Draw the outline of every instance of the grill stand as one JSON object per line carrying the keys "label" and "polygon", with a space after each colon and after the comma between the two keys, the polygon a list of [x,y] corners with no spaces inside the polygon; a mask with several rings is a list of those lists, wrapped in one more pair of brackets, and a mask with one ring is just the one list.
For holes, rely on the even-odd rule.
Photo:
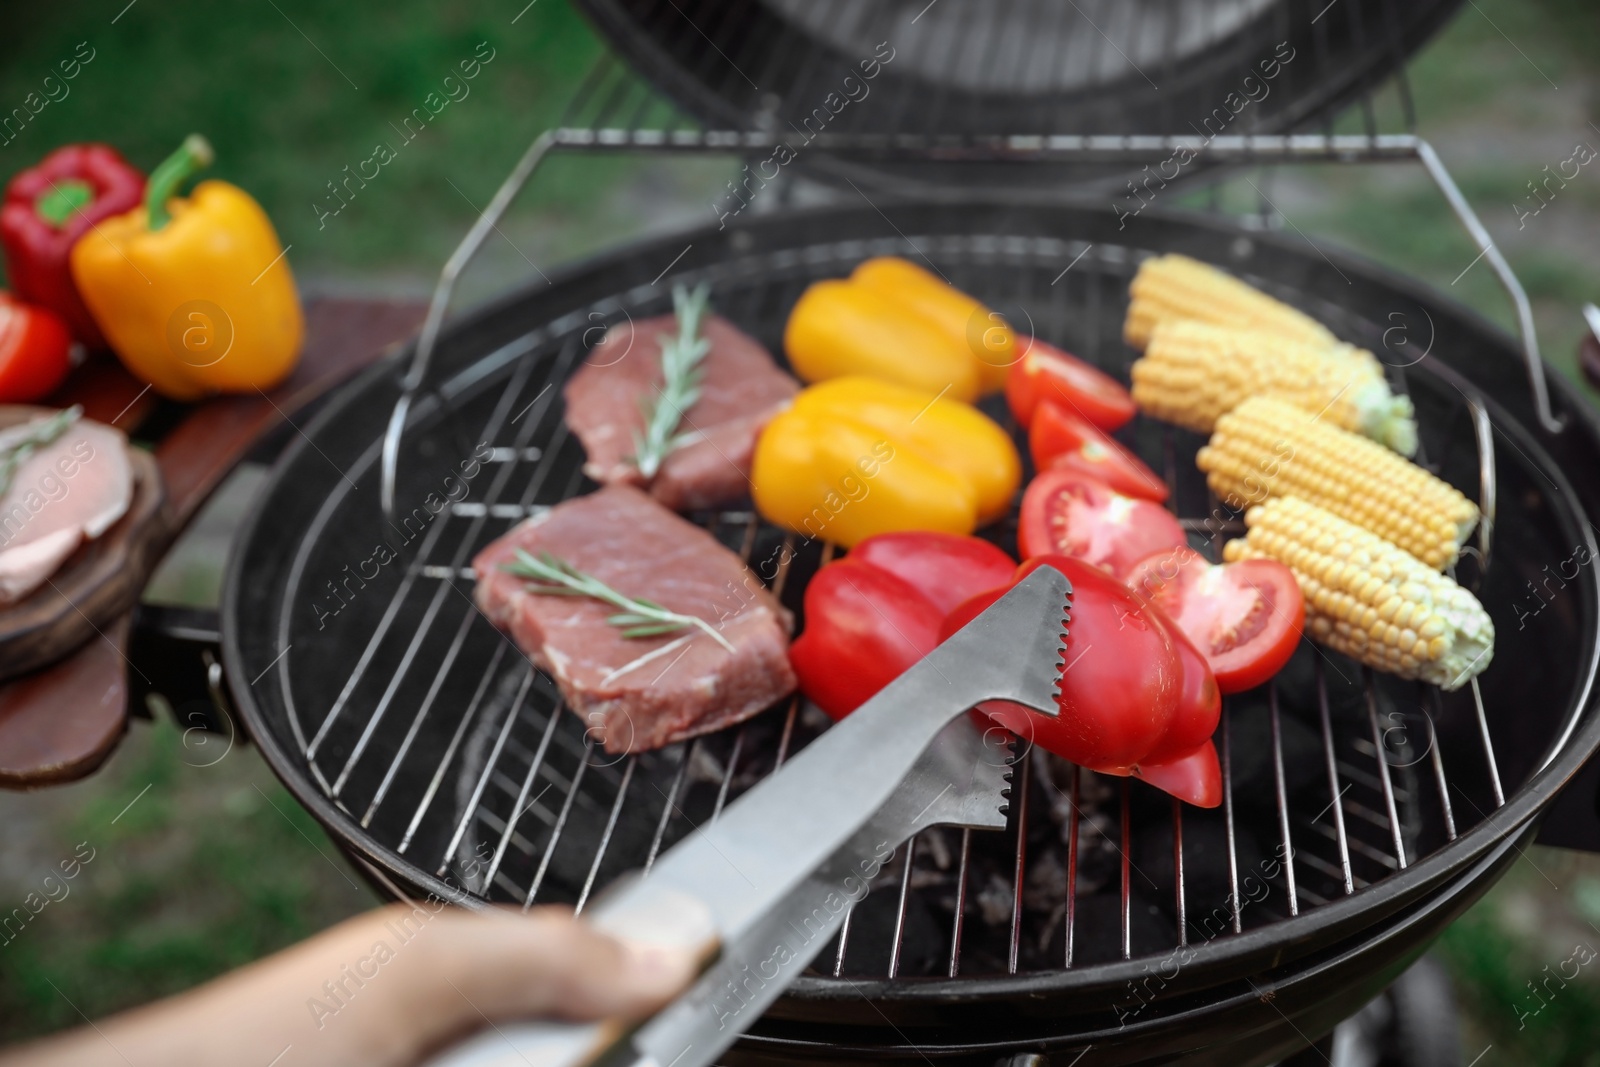
{"label": "grill stand", "polygon": [[[818,152],[843,158],[1033,162],[1065,161],[1155,165],[1183,150],[1216,163],[1240,164],[1420,162],[1490,266],[1515,306],[1528,379],[1539,421],[1548,432],[1559,433],[1564,425],[1552,410],[1532,309],[1523,287],[1429,142],[1413,134],[1349,135],[1227,135],[1214,137],[1022,135],[987,138],[937,139],[821,133],[813,140]],[[775,149],[784,139],[762,132],[559,128],[543,132],[528,148],[443,267],[383,440],[379,498],[386,517],[393,518],[399,451],[415,395],[426,383],[436,343],[458,280],[518,194],[542,164],[555,150],[666,152],[700,154],[722,154]],[[1487,563],[1488,526],[1480,534]]]}

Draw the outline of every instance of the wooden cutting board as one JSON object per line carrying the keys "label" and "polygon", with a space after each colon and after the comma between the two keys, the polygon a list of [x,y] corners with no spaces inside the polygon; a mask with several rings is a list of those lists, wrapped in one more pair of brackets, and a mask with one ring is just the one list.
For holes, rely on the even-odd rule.
{"label": "wooden cutting board", "polygon": [[[93,771],[114,748],[126,725],[127,615],[161,557],[225,477],[265,435],[289,421],[327,391],[413,334],[426,311],[423,303],[324,298],[306,302],[306,345],[292,378],[269,393],[220,397],[184,409],[178,422],[156,442],[153,452],[134,449],[137,491],[129,513],[108,534],[76,555],[55,578],[62,595],[27,600],[26,611],[0,612],[0,648],[40,658],[49,651],[52,665],[0,684],[0,787],[27,788],[79,778]],[[158,399],[106,356],[78,370],[53,400],[58,407],[82,402],[86,416],[131,433],[158,409]],[[62,635],[79,633],[76,643]]]}
{"label": "wooden cutting board", "polygon": [[[103,535],[79,548],[45,583],[19,601],[0,609],[0,679],[14,679],[59,661],[129,611],[173,534],[162,476],[154,457],[140,448],[127,449],[133,481],[132,497],[126,513]],[[53,409],[15,405],[0,405],[0,430],[50,413]]]}

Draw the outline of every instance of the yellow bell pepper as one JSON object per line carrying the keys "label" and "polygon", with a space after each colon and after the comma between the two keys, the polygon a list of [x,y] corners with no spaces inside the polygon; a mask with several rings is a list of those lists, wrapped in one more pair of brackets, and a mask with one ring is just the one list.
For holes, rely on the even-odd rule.
{"label": "yellow bell pepper", "polygon": [[792,367],[803,380],[816,382],[847,375],[865,375],[968,401],[1004,387],[1009,368],[1016,359],[1016,335],[999,314],[907,260],[880,256],[860,264],[848,280],[825,280],[809,286],[791,312],[783,340]]}
{"label": "yellow bell pepper", "polygon": [[947,335],[960,339],[967,352],[975,358],[982,393],[1003,389],[1011,365],[1016,361],[1014,332],[1000,315],[932,273],[909,261],[898,257],[875,257],[860,264],[851,275],[851,280],[911,308]]}
{"label": "yellow bell pepper", "polygon": [[792,368],[803,381],[816,382],[847,375],[864,375],[968,402],[978,397],[981,384],[976,361],[960,337],[920,314],[916,309],[868,287],[844,280],[823,280],[807,288],[790,313],[783,342]]}
{"label": "yellow bell pepper", "polygon": [[103,221],[74,244],[70,265],[76,285],[100,328],[128,370],[171,399],[192,400],[214,392],[251,392],[278,384],[294,369],[303,338],[303,319],[292,274],[270,220],[255,199],[229,183],[214,180],[201,183],[187,200],[172,197],[180,184],[214,157],[206,140],[194,134],[149,177],[144,206]]}
{"label": "yellow bell pepper", "polygon": [[1020,483],[1021,463],[1011,439],[1000,427],[970,405],[925,391],[865,377],[840,377],[801,391],[790,408],[770,421],[756,444],[752,470],[753,494],[758,510],[769,520],[809,537],[851,546],[872,535],[893,531],[926,530],[966,534],[1006,513]]}

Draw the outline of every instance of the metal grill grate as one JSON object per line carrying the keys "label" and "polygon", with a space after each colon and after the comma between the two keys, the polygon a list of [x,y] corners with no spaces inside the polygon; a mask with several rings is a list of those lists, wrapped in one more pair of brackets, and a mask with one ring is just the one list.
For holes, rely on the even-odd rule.
{"label": "metal grill grate", "polygon": [[[1278,0],[1089,0],[1069,5],[1047,0],[760,0],[722,5],[664,4],[656,0],[583,0],[582,5],[623,58],[586,86],[567,125],[636,127],[648,107],[637,71],[706,124],[740,131],[797,132],[834,96],[825,124],[839,131],[936,138],[955,144],[968,136],[1018,134],[1186,134],[1250,75],[1275,54],[1293,55],[1280,80],[1240,114],[1238,133],[1331,129],[1337,109],[1356,99],[1365,133],[1379,132],[1378,92],[1393,75],[1392,124],[1412,129],[1415,114],[1402,70],[1404,58],[1455,9],[1453,1],[1402,4],[1395,0],[1349,0],[1321,5]],[[860,63],[884,59],[864,85]]]}
{"label": "metal grill grate", "polygon": [[[1186,809],[1140,783],[1094,775],[1037,752],[1021,755],[1006,833],[928,830],[903,849],[813,968],[820,976],[972,976],[1070,968],[1197,947],[1304,914],[1377,883],[1485,820],[1506,799],[1480,687],[1450,694],[1377,676],[1307,643],[1274,684],[1227,701],[1220,733],[1226,800],[1217,812]],[[823,720],[794,699],[737,728],[649,754],[610,758],[559,705],[558,692],[471,605],[469,560],[519,519],[584,490],[580,448],[563,425],[558,388],[595,338],[595,323],[659,310],[660,290],[645,287],[602,300],[506,345],[482,361],[482,382],[451,421],[493,448],[476,492],[431,523],[387,602],[364,605],[371,632],[337,690],[285,662],[289,723],[314,781],[362,828],[400,857],[483,899],[521,904],[586,901],[617,874],[649,863],[815,736]],[[905,236],[751,254],[700,272],[714,282],[717,309],[776,349],[784,317],[805,284],[879,253],[929,257],[960,287],[1025,306],[1036,330],[1124,378],[1131,355],[1118,340],[1127,284],[1142,250],[1050,238]],[[1465,485],[1492,468],[1472,449],[1488,416],[1458,391],[1419,367],[1395,375],[1415,387],[1430,465]],[[745,510],[700,517],[796,610],[805,581],[832,551],[771,528]],[[1167,475],[1194,538],[1216,506],[1191,462],[1199,437],[1140,419],[1120,435]],[[356,512],[354,490],[339,485],[308,533],[309,542]],[[1383,327],[1330,307],[1314,309],[1350,336],[1371,335]],[[289,577],[290,605],[315,583],[302,561]],[[1463,562],[1463,581],[1478,586],[1481,557]],[[989,533],[1008,548],[1015,532],[1005,525]],[[450,451],[437,435],[418,447]]]}

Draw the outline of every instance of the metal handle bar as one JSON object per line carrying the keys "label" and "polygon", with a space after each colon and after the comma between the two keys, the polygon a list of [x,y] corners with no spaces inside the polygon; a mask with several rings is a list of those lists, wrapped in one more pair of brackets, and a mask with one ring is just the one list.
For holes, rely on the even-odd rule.
{"label": "metal handle bar", "polygon": [[[1552,411],[1531,305],[1521,284],[1430,144],[1415,135],[1230,135],[1213,137],[1120,135],[1022,135],[952,138],[823,132],[807,143],[809,148],[830,154],[951,160],[1061,161],[1123,163],[1153,162],[1183,150],[1224,163],[1351,162],[1420,161],[1509,294],[1516,309],[1525,363],[1538,419],[1546,431],[1560,433],[1565,422]],[[443,320],[458,278],[540,164],[556,149],[722,153],[775,148],[784,138],[767,133],[729,131],[593,129],[564,127],[545,131],[530,145],[443,268],[384,437],[381,461],[380,501],[385,515],[393,518],[399,449],[414,396],[426,379]]]}

